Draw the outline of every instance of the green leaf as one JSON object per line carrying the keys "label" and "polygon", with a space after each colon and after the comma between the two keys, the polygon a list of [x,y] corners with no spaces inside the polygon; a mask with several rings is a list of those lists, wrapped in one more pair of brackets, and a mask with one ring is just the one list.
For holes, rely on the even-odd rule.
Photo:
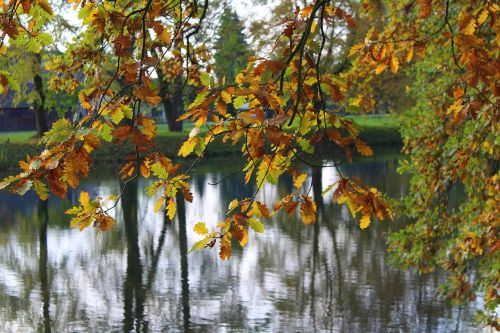
{"label": "green leaf", "polygon": [[265,228],[263,223],[256,219],[252,218],[251,217],[248,221],[250,225],[253,230],[259,233],[263,233]]}
{"label": "green leaf", "polygon": [[193,244],[193,245],[190,251],[191,252],[195,250],[202,250],[211,239],[211,238],[212,237],[208,236],[203,239]]}
{"label": "green leaf", "polygon": [[37,37],[37,38],[41,44],[45,45],[49,45],[53,43],[53,39],[51,35],[47,33],[40,33]]}
{"label": "green leaf", "polygon": [[86,18],[91,12],[92,11],[92,7],[90,6],[85,6],[81,8],[78,13],[78,18],[82,20]]}
{"label": "green leaf", "polygon": [[210,93],[207,91],[205,91],[201,93],[197,95],[197,96],[193,102],[189,107],[189,109],[191,109],[201,105],[204,101],[208,95]]}
{"label": "green leaf", "polygon": [[101,133],[102,139],[106,141],[107,142],[111,142],[113,138],[112,134],[113,128],[106,123],[102,126]]}
{"label": "green leaf", "polygon": [[67,119],[63,118],[53,123],[52,128],[47,132],[43,135],[42,141],[47,145],[54,143],[58,143],[66,141],[71,138],[75,131],[72,124]]}
{"label": "green leaf", "polygon": [[238,96],[233,102],[234,107],[235,109],[239,109],[245,102],[246,104],[246,98],[243,96]]}
{"label": "green leaf", "polygon": [[38,195],[41,200],[43,201],[47,200],[49,196],[49,192],[47,187],[44,183],[39,180],[34,180],[33,187],[35,191]]}
{"label": "green leaf", "polygon": [[301,137],[297,139],[297,142],[300,146],[303,151],[307,153],[314,153],[314,146],[312,146],[306,138]]}
{"label": "green leaf", "polygon": [[166,169],[164,168],[160,162],[157,162],[152,165],[151,170],[153,174],[154,175],[160,179],[164,179],[168,178],[168,173]]}
{"label": "green leaf", "polygon": [[203,85],[205,86],[209,86],[211,82],[211,78],[209,74],[205,72],[203,74],[202,72],[200,79]]}

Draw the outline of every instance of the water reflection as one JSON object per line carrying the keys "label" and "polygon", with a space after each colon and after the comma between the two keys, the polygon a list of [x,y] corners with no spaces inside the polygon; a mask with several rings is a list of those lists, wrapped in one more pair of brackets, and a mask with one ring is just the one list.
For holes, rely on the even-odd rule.
{"label": "water reflection", "polygon": [[[47,205],[30,196],[22,200],[0,193],[0,331],[47,332],[85,332],[236,331],[290,331],[377,332],[381,331],[428,332],[475,331],[473,308],[455,308],[437,298],[434,292],[444,277],[439,273],[422,276],[388,267],[384,241],[387,233],[404,225],[404,221],[377,223],[362,233],[346,208],[333,204],[330,197],[322,197],[321,192],[338,177],[334,169],[309,168],[310,177],[303,189],[311,187],[318,209],[319,220],[314,226],[305,227],[281,213],[266,223],[265,234],[251,235],[247,248],[235,250],[233,259],[227,263],[217,260],[217,250],[188,253],[188,249],[199,239],[192,231],[193,224],[201,220],[213,227],[222,220],[230,200],[252,195],[254,188],[244,188],[242,175],[235,176],[218,186],[207,185],[221,180],[234,170],[223,170],[232,163],[225,161],[198,170],[192,179],[195,203],[191,204],[178,197],[178,216],[171,222],[162,214],[153,213],[153,202],[143,193],[144,182],[130,183],[115,214],[120,224],[111,232],[68,230],[64,212],[79,195],[75,192],[62,202],[51,198]],[[395,174],[396,160],[389,160],[355,165],[341,171],[347,175],[359,177],[372,186],[378,186],[396,199],[407,191],[407,179]],[[120,183],[104,174],[84,184],[85,190],[96,195],[118,192]],[[270,203],[293,185],[289,178],[277,187],[267,186],[259,195],[259,200]]]}

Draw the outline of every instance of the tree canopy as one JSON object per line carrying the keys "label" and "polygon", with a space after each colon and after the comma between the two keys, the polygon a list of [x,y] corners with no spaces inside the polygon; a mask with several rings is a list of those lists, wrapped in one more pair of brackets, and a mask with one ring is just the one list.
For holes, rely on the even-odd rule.
{"label": "tree canopy", "polygon": [[[179,192],[187,202],[195,200],[189,189],[190,173],[203,156],[208,145],[217,140],[239,146],[245,161],[240,171],[245,173],[245,182],[255,182],[257,193],[265,183],[275,184],[286,174],[293,179],[295,189],[273,204],[256,201],[256,195],[231,202],[225,219],[216,230],[208,230],[203,222],[195,223],[194,230],[203,238],[193,246],[197,249],[218,245],[221,260],[230,258],[234,240],[243,246],[247,243],[249,230],[264,231],[263,221],[282,209],[291,216],[297,212],[305,224],[315,223],[316,207],[309,187],[304,185],[308,175],[295,161],[316,167],[307,156],[324,146],[335,155],[329,167],[336,167],[339,162],[350,162],[354,152],[364,156],[372,156],[372,149],[359,138],[359,127],[349,118],[341,117],[335,110],[356,109],[365,112],[373,110],[376,79],[383,73],[390,75],[405,71],[412,79],[408,89],[416,98],[415,106],[405,112],[403,124],[404,150],[411,158],[402,162],[401,172],[412,172],[411,192],[400,206],[391,207],[382,192],[342,175],[323,194],[332,195],[336,202],[347,205],[363,230],[374,220],[392,219],[393,211],[410,216],[415,222],[390,237],[390,249],[399,264],[428,272],[439,267],[451,273],[443,292],[461,302],[483,293],[486,306],[484,320],[498,328],[499,270],[499,141],[500,6],[493,0],[419,1],[364,0],[359,2],[361,17],[355,15],[348,1],[316,0],[292,8],[272,28],[278,32],[270,54],[250,56],[246,67],[225,83],[213,80],[211,51],[195,37],[205,24],[209,1],[183,0],[94,1],[68,0],[83,25],[76,37],[67,43],[64,55],[54,55],[45,68],[51,75],[48,88],[77,96],[87,114],[76,124],[62,118],[42,137],[43,151],[20,162],[21,172],[4,180],[0,186],[22,195],[32,188],[45,201],[51,193],[62,197],[92,171],[92,152],[104,144],[122,146],[126,141],[132,143],[131,150],[119,173],[124,182],[122,192],[107,198],[92,198],[85,192],[80,193],[80,205],[69,210],[71,225],[83,229],[92,225],[107,231],[115,222],[108,212],[116,205],[128,183],[138,177],[155,179],[145,190],[156,201],[155,211],[164,208],[170,220],[175,216]],[[153,76],[158,68],[164,76],[183,78],[181,84],[196,87],[196,97],[179,120],[190,119],[196,126],[180,149],[177,160],[155,149],[156,124],[142,112],[145,104],[155,105],[163,101]],[[41,29],[41,22],[53,19],[55,11],[47,0],[0,0],[1,54],[8,53],[16,46],[47,43],[49,37]],[[323,64],[325,59],[336,57],[335,47],[328,53],[333,34],[341,27],[350,32],[360,20],[371,23],[364,39],[350,47],[348,70],[336,71]],[[2,91],[16,86],[16,78],[7,68],[0,71],[0,84]],[[450,202],[449,197],[455,191],[463,193],[459,202]],[[231,108],[237,110],[246,102],[250,109],[228,113]]]}

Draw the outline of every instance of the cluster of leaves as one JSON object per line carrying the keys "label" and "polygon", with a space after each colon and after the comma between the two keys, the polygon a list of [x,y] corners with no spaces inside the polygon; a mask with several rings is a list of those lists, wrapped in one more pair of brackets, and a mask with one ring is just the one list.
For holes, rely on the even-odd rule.
{"label": "cluster of leaves", "polygon": [[[277,41],[273,58],[251,57],[247,68],[237,75],[234,84],[222,86],[207,80],[195,100],[181,119],[191,119],[197,126],[179,151],[179,155],[185,157],[192,153],[201,156],[209,143],[221,136],[223,142],[240,143],[246,162],[241,171],[245,173],[245,182],[255,181],[258,192],[265,183],[276,184],[282,175],[287,174],[292,177],[297,190],[301,189],[307,175],[299,170],[293,162],[297,160],[310,165],[306,156],[313,153],[318,146],[323,144],[339,148],[347,161],[351,160],[351,149],[356,149],[359,154],[366,156],[372,155],[372,149],[358,138],[359,130],[351,120],[339,116],[332,110],[325,107],[327,100],[340,101],[344,98],[345,84],[332,74],[320,72],[319,68],[322,52],[321,47],[314,49],[323,24],[341,19],[353,24],[351,17],[341,9],[327,2],[319,2],[301,9],[297,9],[293,16],[281,20],[282,33]],[[353,216],[360,211],[362,216],[360,226],[365,229],[370,223],[371,213],[381,220],[391,216],[387,205],[376,189],[368,190],[355,181],[341,177],[341,181],[330,185],[329,190],[335,189],[333,197],[338,203],[348,203]],[[256,194],[240,202],[241,211],[220,223],[221,232],[204,233],[205,238],[194,246],[212,246],[220,239],[221,258],[227,258],[226,237],[233,237],[242,244],[246,244],[246,232],[242,232],[257,214],[267,215],[254,207]],[[291,217],[300,205],[300,217],[305,224],[314,223],[316,216],[316,208],[308,189],[305,193],[298,191],[287,195],[274,205],[273,213],[283,207]],[[208,126],[208,131],[201,131],[201,126]],[[238,112],[233,113],[227,112],[231,107]],[[208,119],[214,120],[214,125],[207,123]],[[240,109],[245,103],[249,107]]]}
{"label": "cluster of leaves", "polygon": [[416,105],[404,114],[402,128],[404,151],[410,155],[410,160],[402,162],[400,171],[412,173],[410,194],[403,201],[402,212],[416,222],[390,237],[390,251],[395,262],[405,267],[413,267],[422,272],[429,272],[440,266],[449,272],[449,279],[442,289],[444,294],[459,302],[474,299],[478,293],[483,293],[486,307],[483,319],[490,325],[499,328],[498,312],[500,289],[499,270],[500,266],[499,239],[500,230],[499,163],[500,155],[499,134],[500,58],[500,6],[494,1],[445,1],[421,0],[409,3],[388,1],[373,3],[365,0],[366,19],[380,22],[380,17],[384,18],[383,29],[369,31],[364,42],[353,46],[351,53],[358,54],[353,68],[346,76],[365,93],[350,101],[367,109],[373,106],[372,83],[377,75],[388,70],[394,73],[405,67],[414,84],[407,90],[415,97]]}

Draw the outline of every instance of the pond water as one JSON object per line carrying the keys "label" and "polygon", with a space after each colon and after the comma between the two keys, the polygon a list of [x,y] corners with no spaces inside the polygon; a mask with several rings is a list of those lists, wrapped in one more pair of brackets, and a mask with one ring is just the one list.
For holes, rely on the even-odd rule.
{"label": "pond water", "polygon": [[[192,244],[200,239],[192,230],[194,223],[203,220],[211,227],[222,221],[230,200],[251,196],[255,188],[243,186],[243,177],[239,174],[215,186],[210,184],[221,180],[239,168],[235,161],[226,159],[204,163],[195,172],[191,181],[194,203],[179,204],[178,215],[173,222],[167,221],[162,214],[153,212],[154,203],[144,193],[145,180],[127,187],[124,199],[114,212],[118,223],[112,231],[104,233],[90,228],[82,232],[68,228],[68,217],[63,212],[78,200],[78,191],[69,192],[65,201],[50,197],[48,203],[40,203],[31,192],[21,199],[0,191],[0,332],[160,332],[168,331],[251,332],[470,332],[478,330],[474,320],[476,303],[465,307],[452,306],[438,297],[435,292],[445,276],[438,272],[424,276],[390,267],[386,253],[386,235],[403,226],[405,221],[377,222],[362,232],[346,208],[333,204],[330,195],[317,198],[319,214],[318,223],[310,226],[301,225],[295,218],[279,215],[266,222],[264,234],[251,233],[247,247],[234,250],[231,261],[219,261],[217,249],[189,253]],[[365,183],[377,187],[397,199],[407,192],[409,178],[396,174],[397,159],[389,157],[382,160],[355,164],[340,169],[347,175],[360,177]],[[95,196],[119,192],[119,181],[104,170],[83,184],[81,188]],[[309,169],[308,187],[313,178],[316,193],[338,178],[335,168]],[[258,199],[270,204],[293,186],[291,180],[284,179],[278,186],[265,186]]]}

